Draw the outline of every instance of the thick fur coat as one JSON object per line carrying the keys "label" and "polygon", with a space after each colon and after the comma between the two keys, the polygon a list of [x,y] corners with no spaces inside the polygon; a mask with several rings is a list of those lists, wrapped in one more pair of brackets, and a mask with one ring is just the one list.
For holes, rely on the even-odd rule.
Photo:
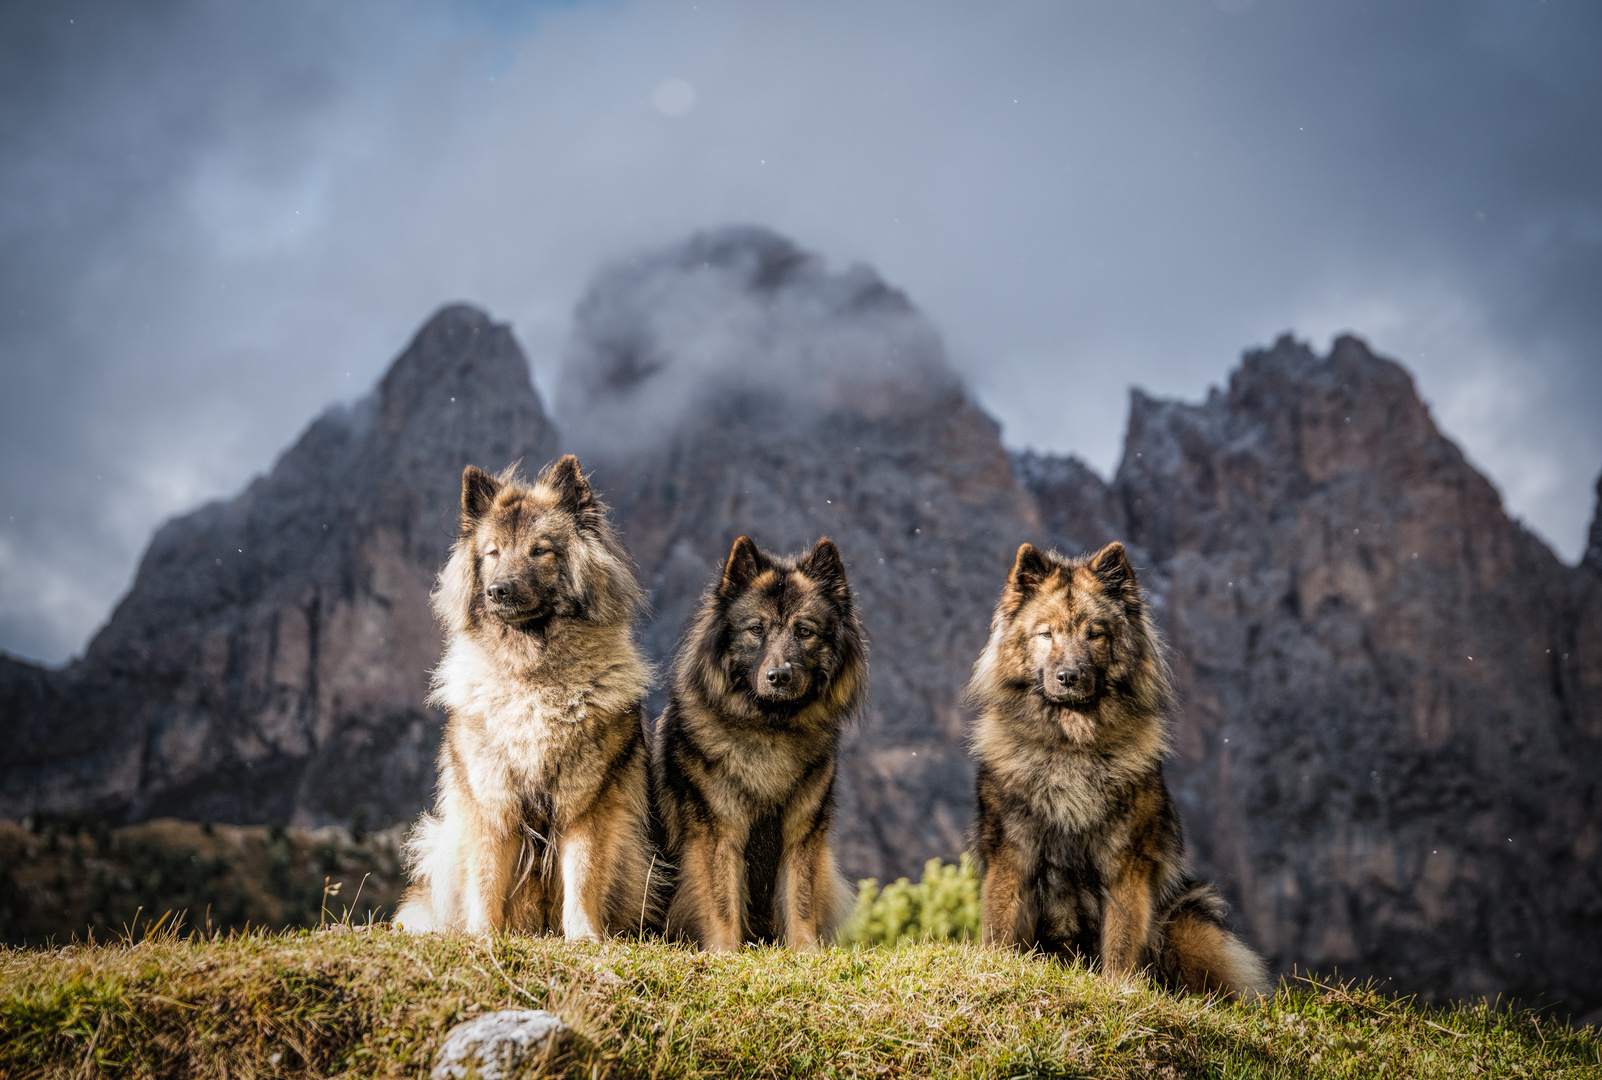
{"label": "thick fur coat", "polygon": [[461,529],[433,596],[434,611],[445,632],[445,652],[434,674],[431,701],[449,714],[440,751],[437,809],[421,818],[407,845],[411,883],[395,919],[406,930],[559,932],[579,941],[636,929],[649,918],[648,770],[642,703],[652,677],[632,633],[645,604],[629,559],[572,455],[557,461],[529,485],[512,468],[494,478],[470,465],[463,474]]}
{"label": "thick fur coat", "polygon": [[840,556],[833,542],[824,538],[805,556],[785,559],[760,550],[747,536],[736,540],[718,582],[707,592],[674,660],[670,699],[653,735],[652,776],[674,875],[666,929],[710,949],[734,949],[748,941],[780,941],[802,950],[826,943],[850,911],[852,894],[836,867],[830,844],[836,757],[842,727],[858,708],[867,686],[866,643]]}
{"label": "thick fur coat", "polygon": [[1116,975],[1148,970],[1175,990],[1256,996],[1270,986],[1264,962],[1229,931],[1222,899],[1212,885],[1187,877],[1180,822],[1161,771],[1174,697],[1163,650],[1122,545],[1114,542],[1092,556],[1069,560],[1022,544],[993,617],[991,636],[970,680],[969,698],[978,711],[970,745],[977,762],[977,812],[972,844],[982,870],[982,934],[985,942],[1076,955]]}

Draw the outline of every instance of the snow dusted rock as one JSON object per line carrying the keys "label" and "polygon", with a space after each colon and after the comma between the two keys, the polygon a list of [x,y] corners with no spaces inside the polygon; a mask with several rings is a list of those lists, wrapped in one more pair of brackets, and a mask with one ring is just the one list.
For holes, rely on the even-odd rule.
{"label": "snow dusted rock", "polygon": [[455,1027],[448,1034],[431,1072],[432,1080],[462,1080],[473,1067],[479,1080],[498,1080],[515,1075],[523,1064],[560,1047],[571,1031],[558,1016],[545,1010],[504,1010],[482,1015]]}

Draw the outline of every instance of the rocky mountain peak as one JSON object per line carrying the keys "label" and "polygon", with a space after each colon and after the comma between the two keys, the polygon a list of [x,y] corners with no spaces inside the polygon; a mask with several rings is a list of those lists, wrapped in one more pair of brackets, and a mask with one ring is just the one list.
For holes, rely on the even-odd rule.
{"label": "rocky mountain peak", "polygon": [[1283,335],[1271,350],[1248,352],[1230,380],[1228,407],[1235,426],[1257,429],[1272,440],[1295,439],[1295,466],[1311,483],[1352,467],[1377,465],[1381,454],[1392,460],[1409,459],[1424,446],[1443,442],[1407,371],[1394,361],[1375,355],[1363,340],[1350,334],[1336,337],[1327,356],[1319,357],[1306,345]]}
{"label": "rocky mountain peak", "polygon": [[1447,499],[1464,521],[1499,522],[1505,519],[1499,495],[1487,480],[1468,465],[1458,447],[1440,434],[1405,368],[1373,353],[1359,337],[1341,336],[1324,357],[1286,335],[1268,349],[1247,351],[1224,392],[1215,390],[1200,404],[1161,400],[1134,391],[1118,483],[1130,490],[1151,491],[1130,504],[1130,529],[1151,542],[1153,553],[1164,558],[1179,546],[1208,551],[1226,535],[1247,527],[1263,528],[1273,506],[1306,498],[1314,491],[1343,491],[1356,527],[1376,509],[1384,516],[1408,515]]}
{"label": "rocky mountain peak", "polygon": [[1,672],[0,703],[16,702],[10,771],[0,772],[0,812],[94,808],[135,818],[171,814],[220,820],[339,821],[360,804],[379,816],[409,817],[432,788],[431,747],[442,718],[422,705],[439,643],[426,598],[454,535],[462,469],[469,462],[494,470],[521,458],[535,468],[556,455],[556,433],[533,386],[527,361],[508,328],[473,307],[454,304],[429,319],[367,397],[319,416],[271,468],[236,497],[211,503],[162,525],[143,558],[133,586],[81,661],[58,673],[20,666]]}
{"label": "rocky mountain peak", "polygon": [[306,571],[326,580],[343,574],[358,538],[394,527],[413,557],[426,566],[443,559],[452,535],[461,469],[470,462],[495,470],[520,457],[543,460],[555,453],[556,433],[533,386],[526,358],[506,325],[467,305],[452,305],[430,317],[368,395],[350,405],[335,405],[314,421],[265,476],[256,478],[239,497],[210,504],[163,525],[143,558],[133,588],[89,649],[92,655],[147,641],[150,629],[178,611],[222,611],[272,595]]}
{"label": "rocky mountain peak", "polygon": [[[485,311],[464,303],[444,306],[427,321],[381,379],[376,390],[378,409],[386,432],[392,434],[416,424],[432,429],[443,415],[467,412],[477,403],[487,404],[510,397],[543,413],[543,407],[530,381],[528,362],[507,324],[496,324]],[[466,409],[451,410],[451,404],[468,405]]]}

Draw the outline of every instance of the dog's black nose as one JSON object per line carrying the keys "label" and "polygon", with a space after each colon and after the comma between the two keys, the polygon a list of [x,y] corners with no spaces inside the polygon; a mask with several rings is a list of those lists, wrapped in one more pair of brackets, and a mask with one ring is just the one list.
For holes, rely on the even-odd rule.
{"label": "dog's black nose", "polygon": [[765,676],[768,683],[777,688],[788,687],[792,680],[792,666],[789,662],[768,669]]}
{"label": "dog's black nose", "polygon": [[1062,687],[1071,689],[1077,686],[1080,681],[1080,676],[1079,671],[1065,668],[1059,668],[1056,673],[1056,680]]}
{"label": "dog's black nose", "polygon": [[486,593],[491,600],[497,602],[504,602],[510,598],[512,593],[512,587],[504,581],[497,581],[490,584],[486,589]]}

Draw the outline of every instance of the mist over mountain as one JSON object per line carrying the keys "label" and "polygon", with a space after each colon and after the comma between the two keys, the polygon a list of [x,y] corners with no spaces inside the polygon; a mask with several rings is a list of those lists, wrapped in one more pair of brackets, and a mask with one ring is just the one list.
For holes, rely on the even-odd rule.
{"label": "mist over mountain", "polygon": [[880,417],[915,409],[962,391],[960,380],[948,363],[939,333],[905,296],[864,265],[831,274],[820,257],[767,229],[739,226],[697,234],[682,244],[613,264],[601,271],[576,308],[573,335],[565,355],[556,405],[560,420],[573,439],[608,454],[667,439],[710,407],[735,415],[766,400],[788,422],[810,423],[840,408]]}
{"label": "mist over mountain", "polygon": [[439,643],[425,599],[453,531],[460,469],[577,451],[610,505],[653,601],[644,644],[663,661],[736,535],[792,552],[827,534],[840,543],[870,637],[871,700],[841,755],[839,849],[848,875],[896,876],[960,851],[973,807],[962,692],[1013,553],[1024,539],[1074,552],[1124,538],[1172,647],[1183,700],[1169,772],[1200,871],[1221,881],[1243,932],[1282,969],[1336,970],[1430,997],[1543,993],[1580,1012],[1602,1006],[1602,806],[1602,521],[1580,566],[1568,567],[1505,513],[1493,488],[1438,431],[1405,370],[1345,337],[1324,357],[1289,338],[1247,355],[1227,386],[1196,405],[1133,395],[1123,463],[1108,482],[1074,459],[1009,452],[948,364],[939,333],[903,295],[863,267],[839,271],[766,229],[720,229],[603,269],[578,307],[551,424],[510,331],[470,308],[436,314],[363,404],[324,416],[241,496],[168,523],[153,540],[133,587],[83,659],[58,672],[0,659],[0,712],[12,734],[0,772],[0,815],[93,811],[131,820],[166,814],[231,821],[342,821],[357,806],[403,821],[428,801],[440,716],[420,704]]}

